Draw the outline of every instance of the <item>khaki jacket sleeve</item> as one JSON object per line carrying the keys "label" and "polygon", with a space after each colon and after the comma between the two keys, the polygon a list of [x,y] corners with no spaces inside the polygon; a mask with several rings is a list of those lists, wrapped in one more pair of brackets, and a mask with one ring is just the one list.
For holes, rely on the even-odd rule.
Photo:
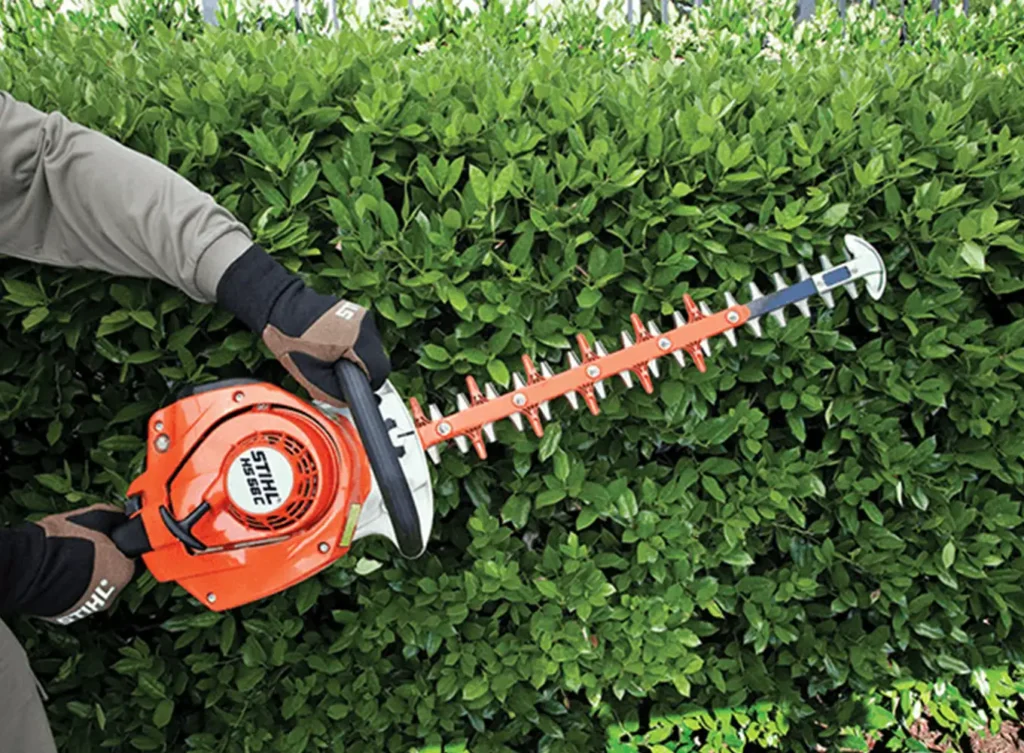
{"label": "khaki jacket sleeve", "polygon": [[155,278],[170,284],[199,302],[216,302],[216,285],[229,265],[253,244],[249,230],[213,199],[170,168],[103,135],[72,122],[59,113],[44,113],[0,90],[0,254],[60,267],[98,270],[121,276]]}

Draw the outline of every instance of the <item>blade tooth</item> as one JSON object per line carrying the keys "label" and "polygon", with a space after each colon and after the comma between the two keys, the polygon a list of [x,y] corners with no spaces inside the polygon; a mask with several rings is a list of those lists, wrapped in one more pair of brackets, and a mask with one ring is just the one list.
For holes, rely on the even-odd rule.
{"label": "blade tooth", "polygon": [[[551,378],[554,374],[552,369],[546,361],[540,361],[540,371],[543,378]],[[551,401],[544,401],[539,406],[540,411],[546,420],[551,420],[552,416],[549,403]]]}
{"label": "blade tooth", "polygon": [[602,380],[595,383],[593,386],[595,394],[602,400],[606,398],[607,394]]}
{"label": "blade tooth", "polygon": [[[634,341],[627,331],[623,330],[621,333],[621,341],[624,349],[634,345]],[[632,388],[633,384],[632,375],[629,371],[621,371],[619,376],[623,381],[627,388]]]}
{"label": "blade tooth", "polygon": [[[487,423],[482,428],[485,436],[489,442],[497,442],[493,423]],[[489,382],[485,384],[484,391],[485,395],[488,400],[493,400],[499,397],[497,390],[492,383]]]}
{"label": "blade tooth", "polygon": [[[443,418],[443,415],[439,407],[435,404],[430,404],[428,407],[428,411],[431,421],[437,421]],[[440,445],[434,445],[427,450],[435,464],[440,464]]]}
{"label": "blade tooth", "polygon": [[[852,299],[857,299],[859,294],[857,287],[852,281],[843,285],[844,288]],[[853,258],[849,250],[844,244],[843,252],[844,260],[849,261],[853,259]]]}
{"label": "blade tooth", "polygon": [[[604,357],[608,355],[608,351],[600,340],[595,338],[594,351],[598,357]],[[603,384],[604,380],[602,379],[595,383],[595,390],[597,390],[600,397],[604,399],[606,392]]]}
{"label": "blade tooth", "polygon": [[[827,291],[819,294],[828,308],[832,309],[836,306],[831,291]],[[833,268],[833,265],[826,255],[819,255],[819,262],[823,272]]]}
{"label": "blade tooth", "polygon": [[[468,399],[461,393],[456,394],[456,400],[457,410],[461,412],[468,409],[470,406]],[[469,448],[469,443],[466,437],[461,435],[454,438],[458,449],[464,454],[468,452]]]}
{"label": "blade tooth", "polygon": [[[654,320],[649,320],[647,323],[647,327],[650,334],[654,337],[659,337],[662,333]],[[655,377],[659,377],[657,359],[654,359],[648,362],[648,367]]]}
{"label": "blade tooth", "polygon": [[[702,314],[708,317],[713,316],[713,312],[708,304],[702,301],[698,307]],[[701,347],[706,356],[711,357],[711,350],[708,339],[701,340]]]}
{"label": "blade tooth", "polygon": [[[574,410],[579,410],[579,401],[578,396],[575,391],[568,391],[564,396]],[[570,369],[575,369],[581,365],[579,360],[573,351],[567,351],[567,359]]]}
{"label": "blade tooth", "polygon": [[691,354],[693,358],[696,368],[702,373],[706,372],[706,366],[702,355],[699,349]]}
{"label": "blade tooth", "polygon": [[[515,390],[520,390],[526,386],[524,379],[518,372],[513,372],[512,377],[513,386]],[[522,414],[517,412],[510,415],[510,419],[519,431],[524,431],[524,426]]]}
{"label": "blade tooth", "polygon": [[[728,341],[733,347],[737,347],[737,337],[734,329],[730,329],[723,333]],[[727,308],[732,308],[738,305],[738,303],[734,296],[729,292],[724,293]]]}
{"label": "blade tooth", "polygon": [[[660,370],[657,359],[652,359],[647,362],[647,367],[649,372],[653,377],[658,378],[660,377]],[[656,325],[653,321],[648,322],[648,331],[655,337],[661,334]],[[624,344],[628,339],[630,344],[632,344],[632,340],[628,337],[627,333],[623,332],[623,338]],[[630,379],[630,385],[632,383]]]}
{"label": "blade tooth", "polygon": [[[685,326],[687,322],[684,315],[679,310],[673,310],[672,315],[673,323],[675,328],[679,328]],[[683,353],[679,350],[675,350],[671,353],[680,367],[685,368],[686,362]],[[656,378],[661,375],[655,373]],[[653,369],[657,369],[656,363]],[[649,364],[655,362],[649,362]]]}
{"label": "blade tooth", "polygon": [[[760,317],[747,319],[746,324],[757,337],[763,337],[763,330],[760,323]],[[749,282],[749,288],[752,301],[763,297],[763,294],[754,282]]]}
{"label": "blade tooth", "polygon": [[[809,304],[806,298],[798,301],[794,304],[803,316],[809,318],[811,315]],[[799,281],[802,282],[810,278],[810,276],[803,264],[798,264],[797,269]]]}
{"label": "blade tooth", "polygon": [[[495,425],[492,423],[485,423],[483,426],[483,435],[487,437],[487,442],[498,442],[498,437],[495,433]],[[493,383],[487,382],[483,387],[483,394],[486,395],[487,400],[498,400],[498,390]]]}
{"label": "blade tooth", "polygon": [[543,437],[544,431],[542,422],[536,411],[532,411],[527,417],[530,426],[537,437]]}
{"label": "blade tooth", "polygon": [[[648,330],[651,335],[656,338],[661,335],[661,331],[654,320],[649,320],[647,323]],[[659,368],[657,359],[653,359],[648,362],[648,369],[656,378],[660,377]]]}
{"label": "blade tooth", "polygon": [[[782,278],[782,274],[777,271],[771,275],[772,283],[775,283],[775,291],[776,293],[789,287]],[[777,322],[779,327],[785,327],[785,306],[778,308],[771,312],[772,318]]]}
{"label": "blade tooth", "polygon": [[[685,318],[682,313],[675,309],[672,313],[673,322],[676,328],[683,327],[686,323]],[[686,363],[682,351],[676,349],[672,354],[680,367],[685,367]]]}
{"label": "blade tooth", "polygon": [[648,394],[653,394],[653,385],[651,377],[650,370],[645,371],[639,371],[639,379],[644,390]]}
{"label": "blade tooth", "polygon": [[[735,296],[731,293],[727,292],[725,295],[725,307],[728,308],[739,305],[739,301],[737,301]],[[732,333],[732,338],[728,341],[735,345],[736,343],[736,333],[730,330],[730,332],[725,334],[727,338]]]}
{"label": "blade tooth", "polygon": [[[776,288],[776,292],[784,290],[789,287],[785,280],[782,276],[780,272],[774,272],[772,278]],[[771,315],[778,323],[780,327],[785,327],[787,323],[783,307],[772,312]]]}

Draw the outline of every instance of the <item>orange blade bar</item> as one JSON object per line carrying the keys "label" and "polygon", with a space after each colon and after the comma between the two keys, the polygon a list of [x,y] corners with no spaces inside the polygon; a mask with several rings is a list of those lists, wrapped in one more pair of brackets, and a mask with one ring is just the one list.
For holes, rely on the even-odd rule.
{"label": "orange blade bar", "polygon": [[[415,398],[410,400],[420,440],[425,449],[460,436],[472,435],[475,445],[480,428],[519,413],[528,420],[535,418],[537,407],[572,392],[586,395],[596,382],[609,379],[624,371],[634,371],[650,362],[682,349],[699,355],[699,342],[741,326],[748,320],[750,313],[746,305],[739,304],[710,315],[700,315],[695,306],[687,305],[688,313],[696,314],[689,323],[657,335],[650,336],[629,346],[602,356],[585,352],[583,362],[578,366],[528,384],[496,397],[482,401],[474,394],[474,405],[450,415],[431,420],[426,418]],[[529,420],[537,435],[542,435],[533,420]],[[693,303],[686,295],[687,304]]]}

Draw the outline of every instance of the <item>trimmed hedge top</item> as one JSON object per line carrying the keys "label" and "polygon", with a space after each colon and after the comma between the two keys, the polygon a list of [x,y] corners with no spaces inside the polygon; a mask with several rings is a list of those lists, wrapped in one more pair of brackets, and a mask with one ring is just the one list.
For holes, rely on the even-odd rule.
{"label": "trimmed hedge top", "polygon": [[[720,309],[725,291],[737,293],[826,254],[838,260],[844,232],[872,241],[887,261],[891,287],[880,303],[845,295],[781,329],[769,319],[763,340],[742,333],[737,350],[717,342],[706,374],[665,362],[654,397],[614,384],[597,417],[559,403],[542,441],[505,423],[486,463],[448,451],[436,472],[437,534],[422,559],[406,562],[379,542],[363,542],[332,570],[268,601],[219,616],[146,576],[114,613],[67,632],[17,623],[51,695],[58,742],[69,752],[112,747],[209,751],[395,750],[464,738],[470,750],[596,751],[608,725],[633,717],[765,702],[775,709],[760,744],[785,744],[893,727],[892,710],[858,717],[862,697],[883,690],[908,714],[912,680],[949,678],[987,719],[1005,714],[1024,610],[1020,556],[1024,337],[1019,291],[1023,286],[1024,76],[1016,63],[990,63],[952,51],[807,49],[796,60],[727,55],[712,46],[681,58],[596,46],[581,50],[544,31],[510,42],[467,27],[425,53],[383,31],[345,32],[334,38],[151,25],[131,33],[61,21],[7,35],[0,53],[0,87],[43,109],[56,109],[174,167],[245,220],[266,248],[316,286],[370,304],[378,313],[401,393],[451,406],[468,373],[506,387],[523,351],[560,367],[576,331],[614,345],[631,312],[665,318],[686,292]],[[250,373],[295,388],[254,337],[214,307],[197,305],[162,284],[50,269],[7,260],[2,266],[0,408],[6,522],[119,496],[144,459],[144,419],[182,384]],[[742,747],[732,717],[693,716],[722,750]]]}

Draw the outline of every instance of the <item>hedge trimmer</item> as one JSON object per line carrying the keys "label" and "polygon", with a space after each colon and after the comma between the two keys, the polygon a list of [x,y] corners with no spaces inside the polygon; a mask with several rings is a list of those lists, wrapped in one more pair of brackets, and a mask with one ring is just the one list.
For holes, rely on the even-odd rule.
{"label": "hedge trimmer", "polygon": [[749,302],[742,304],[726,293],[726,307],[718,312],[684,294],[684,312],[673,313],[674,327],[666,331],[632,313],[632,334],[623,330],[621,348],[610,353],[602,343],[577,334],[578,353],[568,352],[568,369],[556,375],[544,361],[537,366],[526,353],[521,357],[525,375],[513,374],[513,389],[501,395],[490,382],[482,390],[472,376],[466,377],[468,395],[456,395],[456,412],[446,415],[432,403],[426,415],[415,397],[406,405],[389,381],[375,394],[362,371],[349,361],[340,361],[336,373],[348,406],[342,410],[314,400],[311,404],[277,386],[248,379],[223,381],[192,388],[150,418],[146,469],[128,488],[130,522],[113,536],[124,553],[141,557],[159,581],[175,581],[216,612],[275,594],[314,575],[345,554],[356,540],[377,534],[391,540],[406,558],[423,554],[433,525],[434,505],[427,457],[440,463],[440,445],[454,443],[460,451],[486,458],[486,443],[496,441],[495,422],[508,418],[522,432],[528,424],[537,437],[543,435],[543,420],[551,420],[551,402],[562,396],[577,410],[581,399],[593,415],[600,414],[599,400],[606,397],[605,380],[618,377],[630,388],[636,379],[649,395],[660,372],[658,360],[670,355],[683,367],[688,359],[703,373],[713,337],[722,335],[735,347],[737,328],[746,327],[760,338],[765,315],[785,326],[787,306],[809,317],[809,299],[816,295],[833,308],[832,291],[841,288],[857,299],[856,280],[863,280],[868,295],[877,301],[886,287],[886,271],[879,253],[862,238],[846,235],[846,260],[834,266],[821,255],[822,271],[812,275],[800,264],[797,283],[790,285],[776,272],[773,292],[765,294],[751,281]]}

